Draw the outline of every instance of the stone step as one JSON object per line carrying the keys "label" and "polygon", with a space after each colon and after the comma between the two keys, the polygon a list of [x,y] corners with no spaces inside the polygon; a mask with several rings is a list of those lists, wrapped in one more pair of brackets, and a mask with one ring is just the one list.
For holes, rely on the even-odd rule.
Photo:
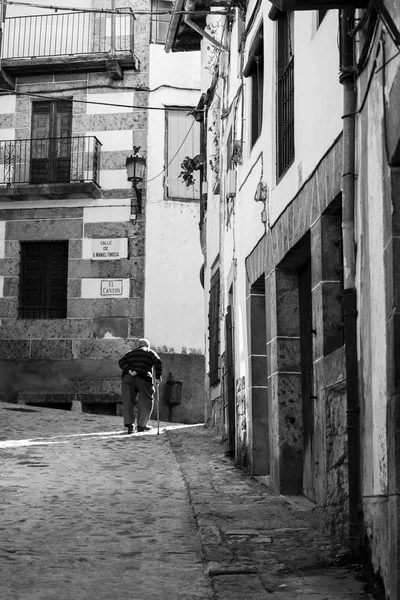
{"label": "stone step", "polygon": [[121,404],[121,397],[120,393],[67,393],[45,392],[36,392],[32,393],[26,392],[19,392],[17,398],[18,404],[43,405],[71,404],[73,402],[83,402],[87,404]]}
{"label": "stone step", "polygon": [[17,402],[20,404],[38,404],[44,402],[54,404],[63,404],[70,403],[75,401],[75,394],[73,393],[40,392],[19,392],[17,398]]}
{"label": "stone step", "polygon": [[71,388],[74,393],[79,394],[121,394],[121,377],[116,378],[82,378],[74,379],[71,383]]}

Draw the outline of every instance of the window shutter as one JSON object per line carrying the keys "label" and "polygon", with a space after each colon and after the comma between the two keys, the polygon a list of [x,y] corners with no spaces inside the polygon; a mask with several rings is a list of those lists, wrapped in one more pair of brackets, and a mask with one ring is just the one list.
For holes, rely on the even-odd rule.
{"label": "window shutter", "polygon": [[47,183],[68,182],[70,178],[72,115],[72,102],[67,100],[46,102],[33,102],[32,123],[31,178],[32,183]]}
{"label": "window shutter", "polygon": [[68,256],[68,241],[56,241],[52,242],[21,242],[20,307],[19,314],[20,318],[35,319],[65,318],[67,306]]}
{"label": "window shutter", "polygon": [[[160,43],[164,44],[166,40],[169,25],[170,15],[166,14],[152,14],[151,21],[151,41],[154,43]],[[152,5],[152,12],[154,13],[171,11],[172,7],[172,2],[169,0],[153,0]]]}
{"label": "window shutter", "polygon": [[169,198],[186,199],[200,199],[200,175],[197,170],[192,173],[195,180],[195,185],[186,186],[185,182],[179,175],[182,169],[181,164],[185,157],[189,156],[191,158],[200,153],[200,132],[199,123],[195,121],[191,115],[187,115],[190,109],[185,109],[180,111],[174,110],[168,111],[167,118],[167,162],[168,166],[167,171],[167,194]]}

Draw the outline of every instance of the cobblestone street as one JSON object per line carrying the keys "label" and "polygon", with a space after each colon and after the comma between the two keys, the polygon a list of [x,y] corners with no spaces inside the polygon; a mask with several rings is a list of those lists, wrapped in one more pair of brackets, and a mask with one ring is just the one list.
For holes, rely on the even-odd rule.
{"label": "cobblestone street", "polygon": [[257,600],[266,598],[284,600],[299,598],[322,600],[358,600],[372,598],[350,568],[337,565],[338,548],[285,499],[271,494],[267,488],[235,467],[224,454],[218,438],[202,426],[178,426],[162,423],[159,437],[156,429],[146,434],[125,435],[120,417],[102,416],[0,403],[1,510],[0,535],[0,598],[6,600],[109,600],[131,598],[136,600],[171,599]]}

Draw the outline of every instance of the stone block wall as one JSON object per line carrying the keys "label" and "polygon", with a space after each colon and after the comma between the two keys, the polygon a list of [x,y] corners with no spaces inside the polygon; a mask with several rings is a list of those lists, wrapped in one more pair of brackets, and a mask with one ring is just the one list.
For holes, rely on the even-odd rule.
{"label": "stone block wall", "polygon": [[[55,73],[39,76],[34,74],[18,78],[17,89],[22,95],[7,97],[0,124],[0,139],[31,139],[32,103],[41,101],[40,96],[72,100],[72,136],[97,136],[102,145],[99,179],[101,195],[96,201],[79,191],[52,199],[46,195],[31,194],[28,184],[19,200],[2,199],[0,203],[0,390],[14,400],[21,393],[69,393],[100,397],[104,393],[112,395],[111,390],[104,392],[92,382],[99,380],[112,381],[121,377],[117,361],[144,333],[145,195],[143,189],[143,214],[132,220],[132,206],[137,200],[126,175],[125,158],[130,156],[134,145],[141,146],[141,154],[147,154],[149,17],[141,14],[135,23],[135,52],[140,62],[140,70],[125,70],[123,80],[114,81],[107,72]],[[21,243],[25,241],[47,241],[68,240],[68,274],[67,313],[65,319],[18,319]],[[124,240],[128,251],[116,260],[93,260],[91,253],[92,240],[106,239]],[[101,297],[100,282],[104,279],[119,279],[123,281],[123,295],[116,297]],[[149,2],[145,0],[135,5],[135,9],[149,9]],[[94,5],[100,9],[107,4],[97,0]],[[81,390],[76,390],[76,381],[81,381]]]}
{"label": "stone block wall", "polygon": [[[163,375],[162,382],[159,389],[160,411],[160,420],[165,421],[193,424],[205,422],[204,380],[205,374],[205,360],[203,355],[199,354],[183,354],[159,352],[160,357],[163,363]],[[173,381],[177,381],[182,383],[181,390],[181,405],[174,405],[169,403],[169,386],[167,382],[169,379]],[[154,408],[152,418],[156,419],[156,407]]]}
{"label": "stone block wall", "polygon": [[[268,406],[267,413],[269,444],[264,450],[265,458],[269,457],[269,485],[278,493],[291,495],[305,493],[315,504],[314,516],[319,524],[344,540],[348,532],[348,492],[346,406],[346,380],[341,307],[341,239],[340,190],[341,144],[340,139],[327,154],[316,171],[278,220],[259,242],[246,260],[247,279],[252,286],[265,274],[265,319],[258,318],[259,327],[266,325]],[[311,260],[311,279],[309,287],[311,322],[306,332],[302,325],[300,275],[307,260]],[[312,351],[308,361],[304,362],[304,335],[308,336]],[[304,414],[312,422],[307,448],[304,433]],[[305,398],[304,377],[311,378],[312,385]],[[240,456],[244,456],[252,447],[248,438]],[[253,444],[263,444],[262,435],[258,434]],[[248,427],[254,434],[256,430],[254,422]],[[303,409],[306,401],[309,408],[309,414]],[[310,373],[303,371],[309,362]],[[248,411],[251,405],[247,398],[246,407]],[[248,322],[248,328],[255,325]]]}

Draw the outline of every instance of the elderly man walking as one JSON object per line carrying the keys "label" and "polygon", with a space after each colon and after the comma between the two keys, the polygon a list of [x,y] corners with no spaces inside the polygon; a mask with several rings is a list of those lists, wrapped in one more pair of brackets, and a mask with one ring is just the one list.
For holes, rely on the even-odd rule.
{"label": "elderly man walking", "polygon": [[148,423],[153,407],[155,389],[153,379],[153,370],[156,379],[156,383],[159,384],[162,376],[162,361],[156,352],[150,348],[150,342],[146,339],[140,339],[136,348],[135,348],[123,356],[118,363],[122,371],[122,392],[123,414],[124,425],[128,429],[127,433],[130,434],[134,432],[134,413],[136,405],[137,407],[137,432],[149,431],[151,428]]}

